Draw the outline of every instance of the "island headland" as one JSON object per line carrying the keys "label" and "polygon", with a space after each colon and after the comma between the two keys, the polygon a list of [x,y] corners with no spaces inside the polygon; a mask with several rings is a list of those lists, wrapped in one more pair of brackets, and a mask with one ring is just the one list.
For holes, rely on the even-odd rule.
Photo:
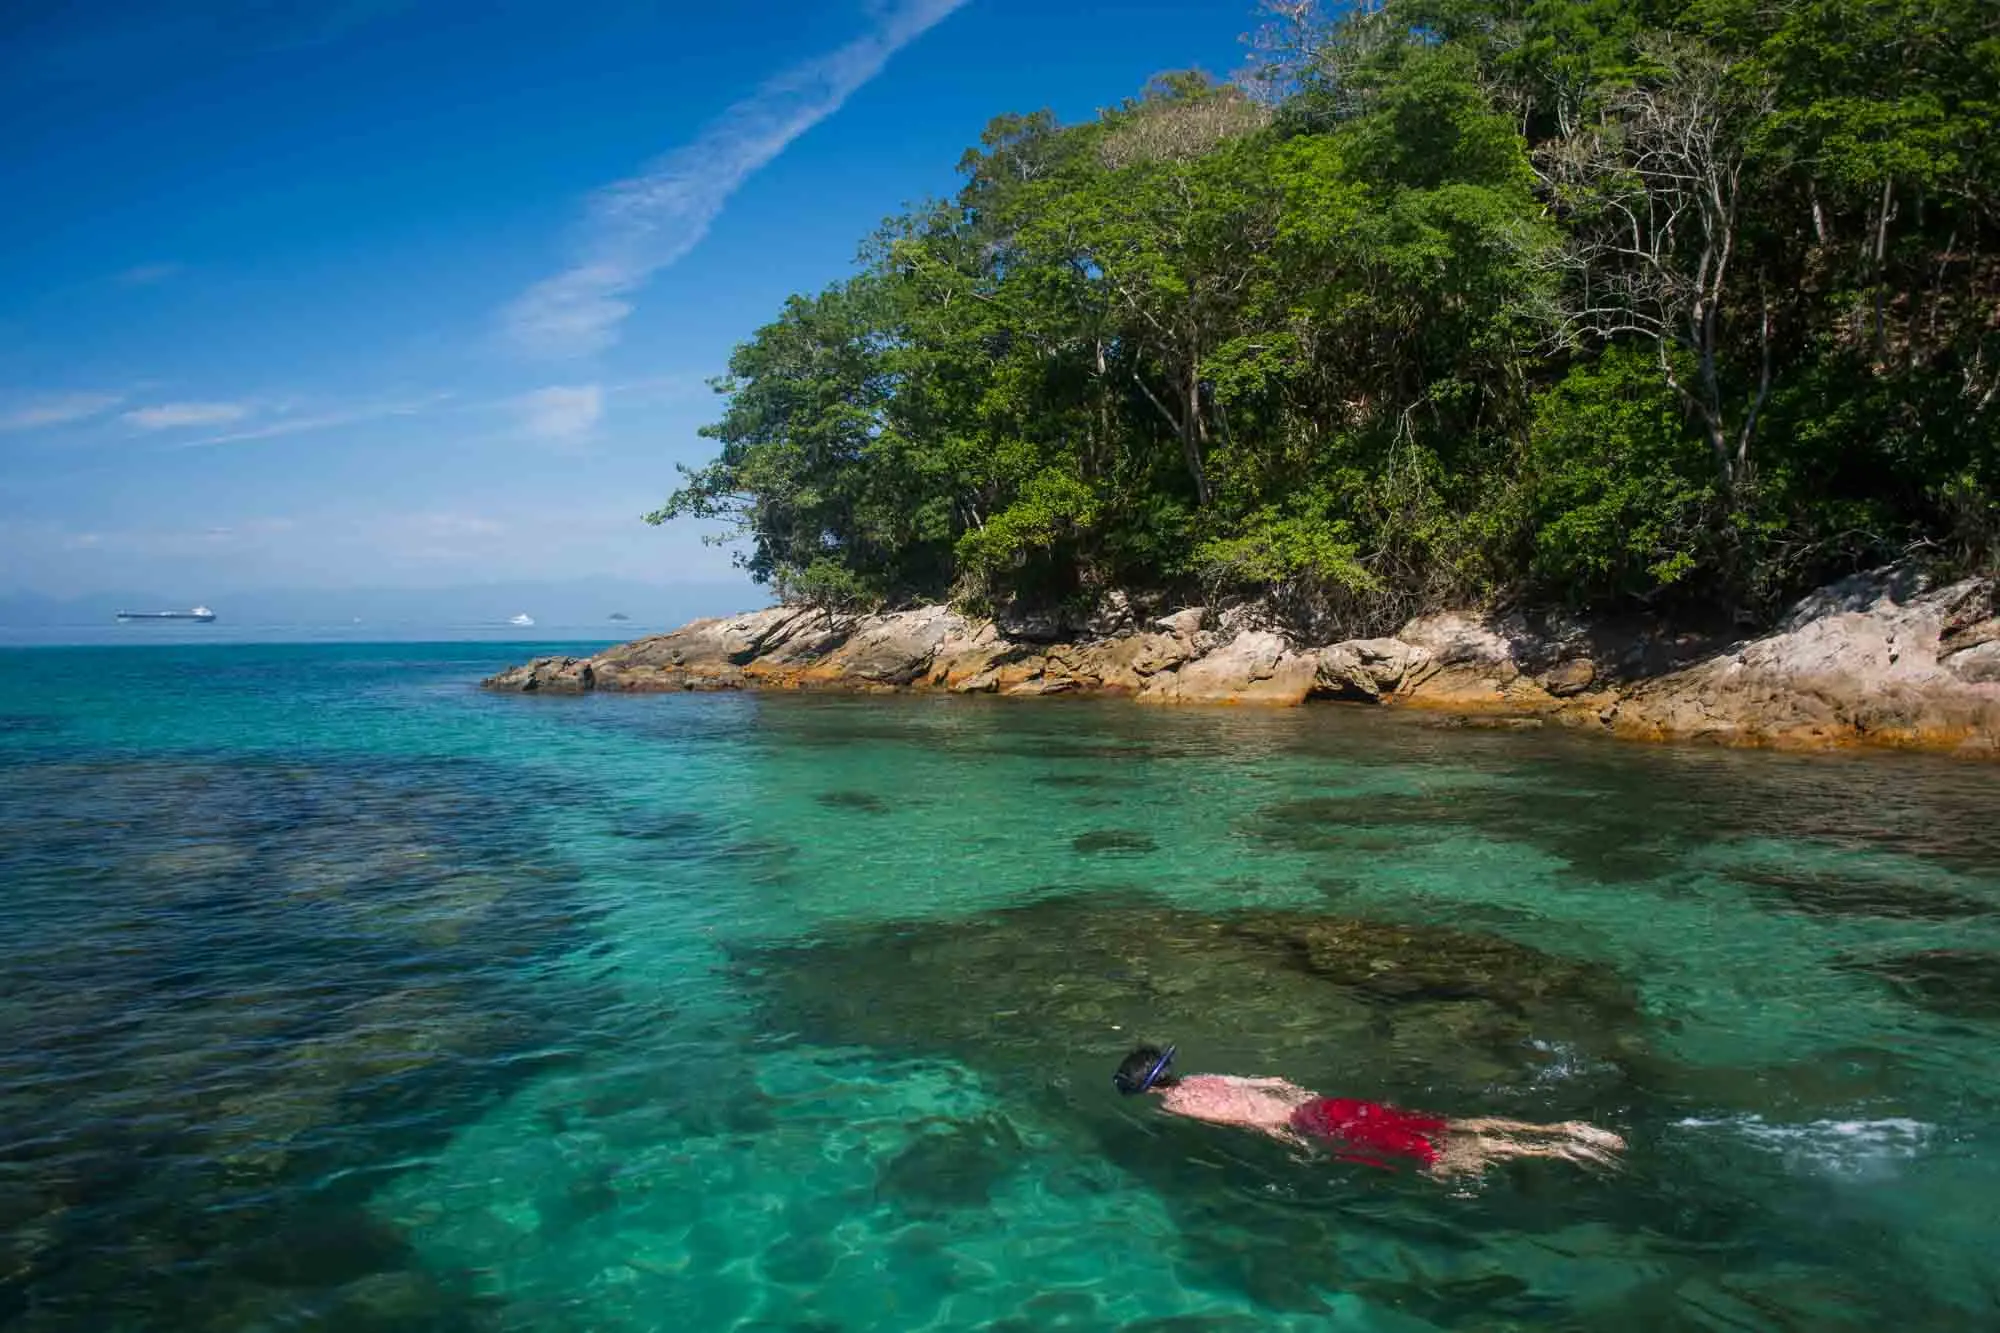
{"label": "island headland", "polygon": [[1469,725],[1572,725],[1619,735],[1806,747],[1875,744],[1991,754],[2000,740],[2000,429],[2000,138],[1989,110],[1994,5],[1955,0],[1913,19],[1851,0],[1757,8],[1541,7],[1502,22],[1491,6],[1329,5],[1268,3],[1242,74],[1168,71],[1097,115],[1066,121],[1045,108],[996,115],[960,160],[958,190],[884,220],[836,282],[789,298],[730,355],[706,462],[690,463],[648,523],[698,523],[783,604],[579,658],[532,662],[491,682],[524,691],[772,687],[1127,696],[1146,702],[1297,704],[1318,696],[1433,709]]}
{"label": "island headland", "polygon": [[969,616],[940,603],[866,615],[787,605],[694,623],[585,657],[545,656],[488,678],[486,688],[530,693],[643,692],[746,689],[1127,697],[1142,703],[1297,706],[1320,698],[1430,710],[1450,724],[1480,727],[1569,726],[1637,740],[1691,740],[1797,749],[1882,745],[2000,758],[2000,586],[1979,578],[1937,585],[1915,568],[1893,567],[1850,577],[1799,600],[1768,632],[1736,639],[1627,623],[1570,621],[1519,614],[1440,613],[1414,619],[1390,636],[1313,645],[1285,633],[1259,603],[1148,614],[1116,595],[1088,616]]}

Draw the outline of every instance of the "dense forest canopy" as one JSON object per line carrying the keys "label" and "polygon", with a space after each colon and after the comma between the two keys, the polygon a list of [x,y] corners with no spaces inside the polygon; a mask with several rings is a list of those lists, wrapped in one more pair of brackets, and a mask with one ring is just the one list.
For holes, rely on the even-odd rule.
{"label": "dense forest canopy", "polygon": [[1596,608],[1691,606],[1755,613],[1813,582],[1913,551],[1960,570],[2000,561],[2000,11],[1993,0],[1396,0],[1330,13],[1308,0],[1268,0],[1249,69],[1233,85],[1176,73],[1086,123],[1060,125],[1048,112],[997,117],[962,162],[958,197],[891,220],[865,248],[858,272],[815,296],[797,296],[731,358],[717,456],[647,519],[726,518],[744,542],[743,563],[787,598],[854,606],[951,597],[971,605],[1088,603],[1113,588],[1197,596],[1261,595],[1305,632],[1373,632],[1435,605],[1486,601]]}

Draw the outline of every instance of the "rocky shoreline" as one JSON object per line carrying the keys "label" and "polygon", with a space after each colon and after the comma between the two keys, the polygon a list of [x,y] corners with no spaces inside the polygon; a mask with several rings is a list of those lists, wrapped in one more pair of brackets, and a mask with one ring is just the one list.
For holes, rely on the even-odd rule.
{"label": "rocky shoreline", "polygon": [[488,689],[550,693],[753,689],[1121,696],[1150,703],[1296,705],[1323,698],[1434,710],[1459,724],[1481,726],[1565,725],[1627,738],[1812,749],[1869,744],[2000,758],[2000,586],[1990,579],[1935,585],[1917,570],[1896,567],[1852,577],[1802,599],[1769,633],[1730,641],[1660,630],[1448,613],[1418,618],[1388,637],[1305,646],[1284,635],[1255,604],[1220,610],[1195,606],[1144,619],[1118,598],[1084,624],[966,617],[942,605],[857,617],[792,606],[700,621],[587,657],[544,657],[488,678]]}

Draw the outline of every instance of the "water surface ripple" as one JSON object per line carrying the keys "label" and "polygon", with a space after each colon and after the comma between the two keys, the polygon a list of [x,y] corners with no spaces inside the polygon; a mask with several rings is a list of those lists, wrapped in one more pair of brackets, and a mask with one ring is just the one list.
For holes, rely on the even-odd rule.
{"label": "water surface ripple", "polygon": [[[398,645],[0,651],[0,1234],[0,1329],[17,1330],[1344,1329],[1962,1329],[2000,1322],[2000,819],[2000,776],[1983,766],[1892,756],[1791,757],[1435,729],[1417,718],[1330,707],[1278,714],[1005,700],[484,696],[471,686],[520,647]],[[1319,1089],[1455,1113],[1596,1119],[1634,1142],[1621,1174],[1519,1163],[1466,1188],[1320,1160],[1153,1113],[1111,1092],[1110,1066],[1137,1039],[1179,1041],[1185,1069],[1285,1074]]]}

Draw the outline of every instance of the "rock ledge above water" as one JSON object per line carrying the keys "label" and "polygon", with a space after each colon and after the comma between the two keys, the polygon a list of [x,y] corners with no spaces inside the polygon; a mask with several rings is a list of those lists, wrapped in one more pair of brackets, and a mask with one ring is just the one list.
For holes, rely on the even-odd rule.
{"label": "rock ledge above water", "polygon": [[1943,750],[2000,757],[2000,591],[1990,579],[1935,586],[1913,570],[1897,567],[1851,577],[1802,599],[1767,635],[1726,643],[1639,629],[1532,623],[1525,617],[1454,612],[1421,617],[1390,637],[1301,645],[1249,614],[1189,608],[1145,622],[1126,616],[1077,628],[968,618],[941,604],[875,615],[843,615],[815,608],[781,607],[694,623],[586,658],[545,656],[484,681],[488,689],[554,693],[761,689],[881,692],[922,689],[961,693],[1115,695],[1156,703],[1297,705],[1317,696],[1429,709],[1460,717],[1537,719],[1641,739],[1698,739],[1733,744],[1811,749],[1860,744]]}

